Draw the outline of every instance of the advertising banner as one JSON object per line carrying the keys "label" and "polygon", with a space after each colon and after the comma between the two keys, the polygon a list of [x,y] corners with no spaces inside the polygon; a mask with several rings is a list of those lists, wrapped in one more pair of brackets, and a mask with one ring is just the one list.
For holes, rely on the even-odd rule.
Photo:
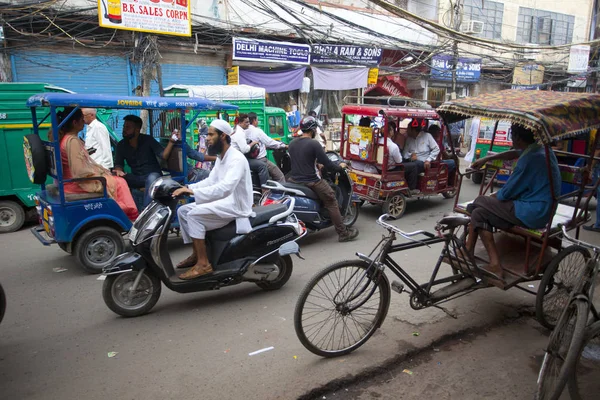
{"label": "advertising banner", "polygon": [[375,47],[364,47],[352,45],[312,45],[311,64],[358,65],[377,66],[381,61],[383,49]]}
{"label": "advertising banner", "polygon": [[[457,64],[457,69],[456,74],[457,82],[478,82],[480,78],[481,64],[481,59],[475,58],[459,58]],[[432,58],[431,73],[431,79],[433,80],[452,81],[452,55],[437,55]]]}
{"label": "advertising banner", "polygon": [[239,66],[235,66],[230,69],[227,70],[227,81],[228,85],[239,85]]}
{"label": "advertising banner", "polygon": [[233,60],[248,61],[256,61],[308,65],[310,61],[310,45],[285,42],[279,42],[255,39],[233,38]]}
{"label": "advertising banner", "polygon": [[528,64],[524,65],[519,65],[515,67],[513,74],[513,85],[532,86],[537,85],[541,85],[543,82],[545,69],[544,66],[535,64]]}
{"label": "advertising banner", "polygon": [[589,61],[590,47],[589,45],[575,45],[570,47],[570,54],[568,68],[568,73],[581,74],[579,73],[587,72],[588,68]]}

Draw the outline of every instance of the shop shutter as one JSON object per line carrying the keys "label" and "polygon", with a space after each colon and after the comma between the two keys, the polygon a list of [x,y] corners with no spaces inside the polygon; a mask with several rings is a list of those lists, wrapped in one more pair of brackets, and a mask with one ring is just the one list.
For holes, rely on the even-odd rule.
{"label": "shop shutter", "polygon": [[[167,87],[174,84],[197,85],[227,85],[225,69],[221,67],[213,66],[204,66],[175,64],[162,64],[162,69],[163,87]],[[152,83],[152,95],[158,95],[158,86],[156,82]]]}

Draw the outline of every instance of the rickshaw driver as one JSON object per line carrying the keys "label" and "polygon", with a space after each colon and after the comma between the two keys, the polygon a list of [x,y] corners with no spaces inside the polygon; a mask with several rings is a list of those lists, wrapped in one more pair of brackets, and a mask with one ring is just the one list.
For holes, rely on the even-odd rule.
{"label": "rickshaw driver", "polygon": [[211,154],[218,154],[218,158],[208,178],[200,182],[175,190],[172,195],[174,198],[183,194],[188,194],[194,196],[194,202],[181,206],[177,211],[184,243],[193,243],[193,254],[178,264],[177,268],[193,267],[179,276],[181,280],[193,279],[213,272],[212,267],[208,259],[205,241],[206,232],[220,228],[235,220],[236,224],[236,233],[240,234],[249,233],[252,229],[251,224],[248,218],[253,215],[252,206],[253,201],[252,188],[252,182],[249,165],[245,160],[245,156],[231,145],[232,128],[226,121],[217,119],[211,122],[207,135],[208,149]]}
{"label": "rickshaw driver", "polygon": [[[162,170],[157,158],[168,159],[174,144],[174,140],[170,139],[166,148],[163,148],[152,136],[140,134],[143,123],[140,117],[133,115],[128,115],[124,117],[124,122],[122,134],[123,138],[117,145],[115,153],[115,160],[113,172],[118,176],[124,178],[127,182],[130,188],[144,188],[144,207],[148,205],[151,201],[149,189],[153,182],[162,175]],[[125,173],[123,170],[125,160],[131,168],[132,173]]]}
{"label": "rickshaw driver", "polygon": [[561,177],[556,156],[550,150],[550,164],[554,193],[551,193],[544,148],[535,142],[533,132],[523,127],[513,124],[512,129],[514,150],[504,152],[479,159],[472,164],[472,168],[478,168],[493,160],[510,160],[518,158],[516,166],[505,185],[497,192],[490,196],[483,195],[476,198],[467,208],[471,216],[466,250],[473,256],[477,238],[479,234],[489,256],[490,263],[485,269],[497,278],[503,281],[503,271],[493,236],[493,227],[503,230],[509,229],[516,225],[534,229],[543,228],[549,221],[552,213],[553,199],[560,195]]}
{"label": "rickshaw driver", "polygon": [[356,228],[348,228],[344,225],[343,220],[335,194],[332,189],[326,181],[318,177],[315,167],[315,162],[322,164],[329,170],[338,171],[343,171],[347,164],[342,163],[338,166],[329,159],[319,143],[314,140],[318,125],[317,120],[313,117],[309,116],[304,118],[300,123],[300,127],[302,131],[302,136],[293,140],[289,146],[289,150],[291,165],[291,175],[290,182],[305,185],[314,191],[321,200],[325,207],[329,212],[331,220],[334,224],[340,242],[346,242],[355,239],[359,233]]}

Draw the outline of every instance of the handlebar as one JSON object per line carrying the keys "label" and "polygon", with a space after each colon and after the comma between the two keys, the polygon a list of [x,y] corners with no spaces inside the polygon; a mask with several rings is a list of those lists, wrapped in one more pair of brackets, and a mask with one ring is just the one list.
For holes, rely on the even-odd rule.
{"label": "handlebar", "polygon": [[569,242],[591,249],[595,252],[600,253],[600,246],[596,246],[591,244],[572,237],[567,232],[566,226],[562,224],[557,225],[561,228],[564,238],[568,240]]}
{"label": "handlebar", "polygon": [[430,238],[434,238],[436,236],[431,233],[424,230],[420,230],[411,232],[405,232],[395,226],[390,224],[385,221],[392,219],[388,214],[384,214],[379,217],[377,222],[379,225],[385,228],[398,234],[403,237],[412,241],[418,241],[412,238],[412,236],[420,235],[424,235]]}

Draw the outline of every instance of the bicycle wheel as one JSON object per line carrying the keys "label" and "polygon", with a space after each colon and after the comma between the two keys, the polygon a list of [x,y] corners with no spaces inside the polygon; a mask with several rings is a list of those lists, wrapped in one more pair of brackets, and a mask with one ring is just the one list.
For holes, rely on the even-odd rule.
{"label": "bicycle wheel", "polygon": [[566,305],[569,301],[571,293],[590,257],[589,251],[584,247],[577,245],[572,245],[559,252],[552,260],[546,268],[539,286],[536,298],[536,318],[545,328],[554,329],[559,318]]}
{"label": "bicycle wheel", "polygon": [[600,392],[600,381],[598,378],[600,375],[600,320],[587,328],[582,350],[573,373],[568,383],[569,393],[572,400],[596,400]]}
{"label": "bicycle wheel", "polygon": [[390,303],[390,286],[386,276],[375,267],[361,260],[347,260],[326,267],[311,279],[303,290],[297,302],[294,315],[294,323],[297,336],[305,348],[315,354],[324,357],[333,357],[348,354],[363,345],[384,321]]}
{"label": "bicycle wheel", "polygon": [[589,309],[589,302],[575,299],[571,302],[563,312],[560,317],[554,330],[551,334],[539,375],[538,382],[537,400],[558,400],[575,366],[580,351],[583,344]]}

